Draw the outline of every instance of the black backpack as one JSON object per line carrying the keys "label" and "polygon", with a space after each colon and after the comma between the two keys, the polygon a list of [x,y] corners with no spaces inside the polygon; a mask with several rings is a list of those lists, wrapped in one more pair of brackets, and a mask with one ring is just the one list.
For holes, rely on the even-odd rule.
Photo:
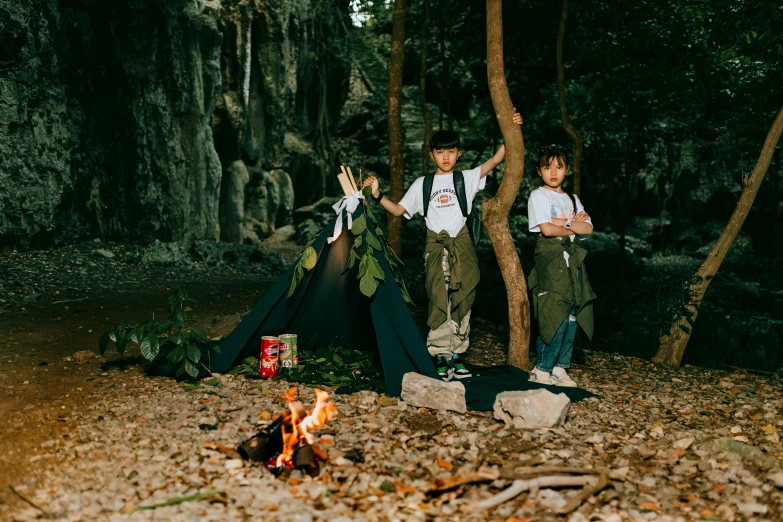
{"label": "black backpack", "polygon": [[[482,222],[480,216],[480,210],[478,206],[474,204],[472,208],[468,208],[463,171],[455,171],[453,174],[453,180],[459,206],[463,216],[467,219],[466,225],[473,243],[476,248],[480,239],[482,228]],[[423,215],[426,219],[434,180],[434,174],[429,174],[424,176],[423,187]]]}

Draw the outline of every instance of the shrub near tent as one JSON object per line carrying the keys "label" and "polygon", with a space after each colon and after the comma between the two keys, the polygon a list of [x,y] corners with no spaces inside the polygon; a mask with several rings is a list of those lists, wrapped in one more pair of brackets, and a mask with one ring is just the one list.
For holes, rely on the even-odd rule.
{"label": "shrub near tent", "polygon": [[[99,342],[100,354],[104,354],[110,343],[114,343],[116,351],[122,355],[128,344],[132,342],[139,345],[143,357],[152,362],[159,357],[162,347],[168,361],[174,368],[175,376],[179,378],[186,374],[193,379],[199,375],[199,366],[209,369],[209,362],[211,355],[220,353],[218,346],[208,347],[206,332],[198,326],[186,325],[188,306],[188,302],[198,307],[200,303],[195,299],[189,297],[184,289],[178,288],[168,296],[169,309],[159,308],[146,314],[144,321],[124,321],[116,324],[102,335]],[[206,358],[208,364],[203,364]]]}

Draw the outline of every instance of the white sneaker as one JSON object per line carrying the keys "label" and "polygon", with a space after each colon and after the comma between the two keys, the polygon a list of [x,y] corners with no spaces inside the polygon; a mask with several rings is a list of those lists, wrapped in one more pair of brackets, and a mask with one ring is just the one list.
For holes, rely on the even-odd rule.
{"label": "white sneaker", "polygon": [[532,382],[548,385],[554,384],[552,377],[548,372],[542,371],[534,368],[530,374],[529,381]]}
{"label": "white sneaker", "polygon": [[577,383],[569,377],[565,369],[560,367],[554,367],[552,373],[551,379],[554,385],[558,386],[567,387],[577,387]]}

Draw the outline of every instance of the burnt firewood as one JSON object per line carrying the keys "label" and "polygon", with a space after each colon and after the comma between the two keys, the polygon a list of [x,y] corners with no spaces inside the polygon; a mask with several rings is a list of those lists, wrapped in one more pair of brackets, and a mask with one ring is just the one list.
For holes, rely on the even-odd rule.
{"label": "burnt firewood", "polygon": [[275,457],[283,451],[283,427],[285,423],[284,416],[281,416],[265,428],[260,431],[254,436],[240,445],[238,451],[243,459],[258,462],[262,462],[266,463],[270,458]]}
{"label": "burnt firewood", "polygon": [[316,456],[316,453],[311,445],[303,441],[295,450],[292,458],[294,468],[302,471],[312,477],[317,477],[320,473],[320,465]]}

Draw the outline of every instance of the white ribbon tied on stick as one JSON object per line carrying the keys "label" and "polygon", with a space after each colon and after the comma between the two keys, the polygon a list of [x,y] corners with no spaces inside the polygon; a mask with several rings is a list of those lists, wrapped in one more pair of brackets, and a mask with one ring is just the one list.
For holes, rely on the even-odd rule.
{"label": "white ribbon tied on stick", "polygon": [[358,192],[350,196],[345,196],[332,206],[338,216],[335,223],[333,235],[327,239],[327,243],[330,244],[339,238],[342,232],[343,222],[343,212],[347,210],[348,228],[352,228],[352,215],[359,205],[364,196],[359,192]]}

